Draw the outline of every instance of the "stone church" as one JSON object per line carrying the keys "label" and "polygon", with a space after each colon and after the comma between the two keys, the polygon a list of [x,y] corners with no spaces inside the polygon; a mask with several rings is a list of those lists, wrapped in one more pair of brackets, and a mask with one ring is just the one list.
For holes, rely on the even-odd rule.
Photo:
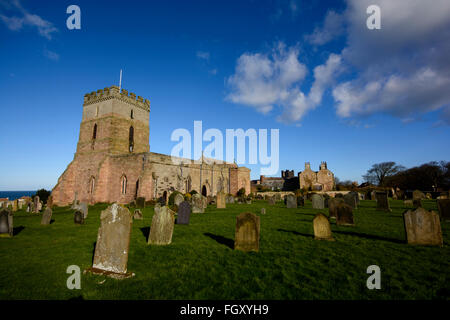
{"label": "stone church", "polygon": [[175,190],[184,193],[194,190],[207,196],[216,194],[220,191],[235,194],[241,188],[245,188],[247,195],[250,191],[250,169],[243,167],[239,167],[234,163],[216,162],[211,159],[202,158],[195,161],[186,158],[180,165],[173,162],[171,156],[150,152],[149,140],[150,101],[115,86],[84,95],[83,113],[76,153],[73,160],[59,178],[52,192],[53,202],[57,205],[68,205],[76,199],[87,203],[108,202],[128,203],[139,197],[143,197],[147,200],[156,199],[160,197],[167,198]]}

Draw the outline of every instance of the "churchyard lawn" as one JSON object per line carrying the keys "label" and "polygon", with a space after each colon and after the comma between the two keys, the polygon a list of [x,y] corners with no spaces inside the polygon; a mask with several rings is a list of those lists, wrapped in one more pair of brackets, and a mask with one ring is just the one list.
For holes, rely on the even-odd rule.
{"label": "churchyard lawn", "polygon": [[[306,201],[305,207],[288,209],[281,201],[270,207],[265,200],[257,200],[250,204],[227,204],[227,209],[216,209],[214,205],[209,205],[204,214],[191,214],[189,225],[175,225],[171,245],[148,245],[147,241],[154,207],[143,208],[143,220],[133,220],[127,270],[136,274],[130,279],[118,280],[91,274],[81,274],[81,289],[68,290],[66,283],[69,275],[66,271],[69,266],[76,265],[83,271],[92,266],[95,244],[100,223],[100,212],[108,206],[100,203],[89,207],[89,215],[83,225],[74,225],[74,211],[67,207],[53,209],[51,225],[41,225],[42,214],[31,214],[21,210],[14,214],[14,238],[0,238],[0,299],[234,299],[450,299],[450,223],[442,222],[444,248],[406,245],[402,214],[406,209],[401,201],[390,200],[391,213],[375,211],[375,201],[362,201],[354,213],[355,226],[338,226],[331,220],[334,242],[314,240],[312,220],[319,211],[328,215],[328,209],[312,209],[311,201]],[[261,229],[260,251],[247,253],[233,250],[236,218],[241,212],[252,212],[260,216]],[[369,265],[378,265],[381,270],[381,290],[369,290],[365,284],[369,275],[366,271]],[[424,200],[423,207],[437,211],[436,200]],[[261,208],[266,208],[266,215],[261,215]]]}

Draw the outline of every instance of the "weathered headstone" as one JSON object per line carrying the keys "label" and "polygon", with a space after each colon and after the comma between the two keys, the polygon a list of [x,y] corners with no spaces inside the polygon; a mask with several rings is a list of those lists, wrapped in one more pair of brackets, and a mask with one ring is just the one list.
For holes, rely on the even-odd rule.
{"label": "weathered headstone", "polygon": [[333,240],[330,224],[328,218],[324,214],[320,213],[318,213],[313,220],[313,224],[314,234],[316,240]]}
{"label": "weathered headstone", "polygon": [[16,198],[13,202],[12,209],[13,213],[14,212],[18,210],[18,201]]}
{"label": "weathered headstone", "polygon": [[266,209],[264,208],[261,209],[261,214],[264,215],[266,214]]}
{"label": "weathered headstone", "polygon": [[297,196],[297,206],[300,207],[304,207],[304,197],[302,196]]}
{"label": "weathered headstone", "polygon": [[313,194],[311,198],[312,202],[312,205],[313,209],[324,209],[324,201],[323,197],[319,194]]}
{"label": "weathered headstone", "polygon": [[74,214],[74,223],[77,224],[84,224],[84,216],[83,212],[79,211],[81,210],[76,210]]}
{"label": "weathered headstone", "polygon": [[353,212],[353,208],[349,205],[345,203],[340,203],[337,205],[337,209],[336,224],[339,225],[348,226],[352,226],[354,225]]}
{"label": "weathered headstone", "polygon": [[175,213],[166,206],[161,207],[160,211],[153,216],[152,221],[148,243],[149,244],[163,245],[167,245],[171,243],[172,239],[173,232],[174,226],[174,217]]}
{"label": "weathered headstone", "polygon": [[133,219],[138,220],[143,220],[143,215],[140,209],[135,209],[134,212]]}
{"label": "weathered headstone", "polygon": [[34,198],[33,205],[33,213],[38,213],[40,210],[39,205],[40,203],[39,196],[36,195]]}
{"label": "weathered headstone", "polygon": [[269,197],[268,200],[268,204],[271,205],[275,205],[275,197],[273,196],[271,197]]}
{"label": "weathered headstone", "polygon": [[344,202],[349,205],[354,209],[358,208],[357,207],[357,201],[354,194],[352,193],[348,193],[344,195]]}
{"label": "weathered headstone", "polygon": [[244,251],[259,251],[260,225],[260,217],[252,213],[245,212],[237,216],[236,224],[235,237],[234,249]]}
{"label": "weathered headstone", "polygon": [[234,197],[231,195],[227,195],[226,198],[226,204],[233,204],[235,201]]}
{"label": "weathered headstone", "polygon": [[216,194],[218,195],[217,196],[216,205],[218,209],[222,209],[226,208],[226,196],[224,192],[220,192]]}
{"label": "weathered headstone", "polygon": [[98,233],[94,257],[93,267],[88,270],[93,273],[106,275],[115,278],[121,279],[135,275],[127,272],[127,267],[130,239],[132,227],[132,218],[128,209],[115,203],[110,206],[101,212],[100,220],[101,224]]}
{"label": "weathered headstone", "polygon": [[381,211],[391,212],[391,210],[389,204],[388,196],[387,192],[376,192],[376,197],[377,205],[376,210]]}
{"label": "weathered headstone", "polygon": [[4,208],[0,210],[0,237],[12,237],[13,235],[13,214],[11,210]]}
{"label": "weathered headstone", "polygon": [[337,216],[337,207],[339,203],[344,203],[344,200],[341,198],[330,198],[328,202],[329,208],[329,214],[330,218],[336,218]]}
{"label": "weathered headstone", "polygon": [[450,199],[438,199],[437,202],[439,213],[442,220],[443,221],[450,221]]}
{"label": "weathered headstone", "polygon": [[289,208],[297,208],[297,200],[294,194],[288,194],[286,198],[286,207]]}
{"label": "weathered headstone", "polygon": [[50,195],[47,200],[46,205],[48,207],[52,209],[53,207],[53,197]]}
{"label": "weathered headstone", "polygon": [[191,207],[189,203],[190,202],[184,201],[179,205],[178,210],[178,214],[176,222],[178,224],[189,224],[190,217],[191,211]]}
{"label": "weathered headstone", "polygon": [[192,195],[191,201],[192,209],[192,213],[204,213],[204,211],[203,196],[197,193],[197,194]]}
{"label": "weathered headstone", "polygon": [[137,197],[136,202],[136,207],[139,208],[145,208],[145,197]]}
{"label": "weathered headstone", "polygon": [[52,215],[52,209],[50,208],[46,208],[42,216],[41,223],[41,225],[49,225],[51,221]]}
{"label": "weathered headstone", "polygon": [[405,230],[406,232],[408,244],[417,245],[430,245],[443,246],[443,241],[442,232],[438,214],[433,211],[428,211],[421,207],[420,207],[415,210],[408,210],[403,214]]}

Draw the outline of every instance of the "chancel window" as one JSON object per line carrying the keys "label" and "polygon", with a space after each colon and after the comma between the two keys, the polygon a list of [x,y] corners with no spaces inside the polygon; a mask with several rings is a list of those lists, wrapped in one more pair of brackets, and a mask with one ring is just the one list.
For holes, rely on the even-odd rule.
{"label": "chancel window", "polygon": [[94,124],[93,133],[93,135],[92,139],[95,140],[97,135],[97,124]]}
{"label": "chancel window", "polygon": [[132,125],[129,130],[129,152],[132,152],[134,147],[134,129]]}
{"label": "chancel window", "polygon": [[121,183],[121,192],[122,194],[126,194],[127,186],[127,180],[126,176],[122,176]]}

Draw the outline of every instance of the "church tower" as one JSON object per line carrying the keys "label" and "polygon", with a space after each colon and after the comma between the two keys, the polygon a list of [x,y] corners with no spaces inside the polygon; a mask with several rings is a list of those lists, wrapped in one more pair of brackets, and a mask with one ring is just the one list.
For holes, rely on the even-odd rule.
{"label": "church tower", "polygon": [[77,147],[76,156],[95,153],[122,154],[128,154],[149,152],[149,124],[150,102],[140,96],[136,97],[134,93],[128,94],[128,90],[122,89],[120,92],[118,86],[113,86],[89,93],[84,96],[82,121],[80,125],[80,132]]}

